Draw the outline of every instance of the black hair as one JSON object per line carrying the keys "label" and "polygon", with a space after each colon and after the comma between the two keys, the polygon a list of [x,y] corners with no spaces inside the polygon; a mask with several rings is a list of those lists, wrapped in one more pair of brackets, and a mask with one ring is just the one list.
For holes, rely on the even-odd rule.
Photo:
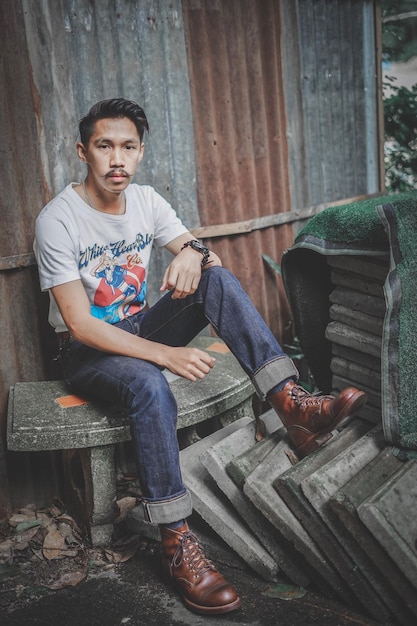
{"label": "black hair", "polygon": [[114,98],[101,101],[92,106],[87,114],[79,121],[79,130],[81,143],[87,148],[90,139],[94,131],[95,124],[99,119],[114,118],[120,118],[125,117],[131,120],[135,125],[142,142],[145,131],[149,132],[149,125],[144,110],[136,102],[120,98]]}

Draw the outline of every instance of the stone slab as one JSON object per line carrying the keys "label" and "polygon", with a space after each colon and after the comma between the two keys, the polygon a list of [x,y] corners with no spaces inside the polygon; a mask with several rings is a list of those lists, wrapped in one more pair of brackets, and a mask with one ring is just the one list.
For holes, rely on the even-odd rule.
{"label": "stone slab", "polygon": [[273,486],[277,478],[292,466],[288,451],[293,452],[288,442],[284,440],[278,442],[258,466],[248,475],[244,484],[244,493],[254,505],[278,531],[293,549],[301,561],[305,563],[309,572],[313,572],[315,584],[326,595],[336,595],[348,602],[351,598],[344,592],[342,580],[339,582],[337,572],[331,565],[305,528],[289,508]]}
{"label": "stone slab", "polygon": [[331,269],[331,280],[333,284],[349,288],[353,291],[363,293],[369,295],[374,295],[381,298],[383,297],[383,281],[375,279],[371,279],[368,277],[363,277],[355,273],[338,269]]}
{"label": "stone slab", "polygon": [[200,461],[200,456],[209,448],[236,430],[243,427],[252,421],[253,417],[244,417],[231,424],[209,435],[180,452],[180,457],[183,479],[192,496],[193,508],[230,547],[256,572],[266,580],[275,580],[279,569],[275,561],[256,538],[215,483]]}
{"label": "stone slab", "polygon": [[[277,431],[266,435],[264,439],[248,449],[243,451],[237,451],[239,452],[234,458],[230,460],[226,467],[226,471],[236,485],[242,489],[247,476],[251,473],[276,446],[283,438],[283,429],[278,429]],[[271,414],[275,417],[276,413],[272,409],[262,416],[264,420],[266,415]]]}
{"label": "stone slab", "polygon": [[[372,404],[371,405],[380,409],[381,405],[381,395],[374,389],[373,389],[366,384],[366,380],[359,387],[366,392],[367,396],[367,403]],[[334,374],[333,373],[332,380],[332,384],[334,389],[339,391],[343,389],[348,386],[352,386],[352,382],[350,379]]]}
{"label": "stone slab", "polygon": [[392,595],[397,602],[397,615],[401,624],[415,626],[417,615],[417,595],[415,589],[376,539],[360,519],[357,510],[362,503],[371,496],[402,466],[402,462],[394,456],[390,447],[386,447],[369,463],[330,498],[329,506],[353,541],[358,545],[355,551],[362,550],[363,557],[371,560],[387,583],[387,595]]}
{"label": "stone slab", "polygon": [[328,265],[332,267],[347,270],[360,276],[384,282],[389,269],[389,255],[383,256],[378,258],[374,258],[362,256],[344,255],[329,255],[327,258]]}
{"label": "stone slab", "polygon": [[[381,395],[374,389],[365,384],[362,380],[360,384],[354,385],[360,387],[367,395],[367,400],[365,405],[364,405],[357,411],[356,416],[366,420],[375,425],[381,424],[382,420],[381,403]],[[341,390],[354,384],[352,380],[333,373],[332,380],[332,388],[331,393],[336,396]]]}
{"label": "stone slab", "polygon": [[381,621],[387,620],[392,612],[397,608],[395,602],[389,602],[390,596],[386,597],[386,587],[369,559],[364,559],[362,553],[356,549],[358,544],[351,541],[350,535],[346,532],[332,512],[328,504],[332,496],[386,447],[382,427],[378,426],[365,434],[331,460],[303,479],[300,485],[302,492],[321,519],[326,529],[331,532],[338,543],[337,548],[326,554],[337,563],[338,570],[366,611],[373,617]]}
{"label": "stone slab", "polygon": [[340,549],[337,542],[323,525],[318,514],[305,497],[301,489],[301,483],[307,477],[330,460],[337,458],[338,454],[344,450],[369,430],[372,426],[358,419],[349,422],[336,438],[284,472],[277,476],[273,483],[273,488],[282,500],[289,508],[303,526],[308,531],[309,535],[322,552],[327,568],[321,575],[326,574],[325,578],[330,588],[345,602],[349,604],[355,604],[355,598],[349,587],[338,571],[338,563],[334,561],[333,555]]}
{"label": "stone slab", "polygon": [[[236,455],[238,451],[244,451],[258,446],[262,442],[256,443],[256,425],[254,421],[235,431],[208,449],[200,456],[200,460],[218,486],[235,508],[238,513],[269,553],[279,565],[281,570],[295,583],[300,586],[308,586],[311,582],[304,572],[295,566],[294,559],[283,548],[282,542],[277,541],[277,534],[275,529],[253,505],[244,494],[241,488],[237,486],[227,473],[226,466]],[[281,423],[274,411],[262,416],[266,431],[266,435],[276,432]],[[282,439],[286,432],[284,428],[279,428]]]}
{"label": "stone slab", "polygon": [[330,294],[329,299],[331,303],[339,304],[353,308],[355,310],[382,318],[384,318],[386,310],[386,304],[384,298],[366,294],[362,294],[343,287],[336,287]]}
{"label": "stone slab", "polygon": [[357,328],[376,335],[382,335],[383,325],[383,318],[378,317],[352,309],[352,308],[337,304],[333,304],[330,308],[329,312],[331,321],[339,321],[355,328]]}
{"label": "stone slab", "polygon": [[331,322],[326,326],[325,336],[330,342],[351,347],[361,352],[377,357],[379,357],[381,352],[381,338],[375,335],[351,327],[340,322]]}
{"label": "stone slab", "polygon": [[357,351],[350,347],[337,345],[338,344],[332,344],[332,355],[340,357],[352,362],[359,363],[368,368],[377,372],[381,372],[381,360],[380,355],[376,357]]}
{"label": "stone slab", "polygon": [[358,509],[359,517],[391,557],[414,587],[417,589],[417,524],[416,520],[417,502],[417,460],[407,462],[392,476],[369,498],[360,505]]}
{"label": "stone slab", "polygon": [[382,418],[381,408],[379,407],[372,406],[368,400],[366,405],[361,408],[357,413],[357,417],[359,417],[375,425],[381,424]]}
{"label": "stone slab", "polygon": [[332,373],[338,375],[358,384],[362,384],[366,380],[366,385],[375,391],[380,394],[381,390],[381,377],[380,372],[376,372],[366,367],[359,363],[348,361],[340,357],[333,356],[331,360],[331,369]]}

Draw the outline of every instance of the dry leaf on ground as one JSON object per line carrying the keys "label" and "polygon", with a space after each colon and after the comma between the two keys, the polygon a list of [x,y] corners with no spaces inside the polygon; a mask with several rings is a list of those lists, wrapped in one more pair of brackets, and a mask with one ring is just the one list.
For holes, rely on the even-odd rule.
{"label": "dry leaf on ground", "polygon": [[46,559],[50,560],[62,557],[62,552],[65,548],[65,539],[59,531],[55,526],[51,526],[44,540],[43,547],[43,554]]}
{"label": "dry leaf on ground", "polygon": [[116,524],[122,522],[126,518],[129,511],[133,509],[136,505],[137,501],[135,497],[127,496],[116,501],[116,505],[119,510],[119,516],[115,519],[114,523]]}

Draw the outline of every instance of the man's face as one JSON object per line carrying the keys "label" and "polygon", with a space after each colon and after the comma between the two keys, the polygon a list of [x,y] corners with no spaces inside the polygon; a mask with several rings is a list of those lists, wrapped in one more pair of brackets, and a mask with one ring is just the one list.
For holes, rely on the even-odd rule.
{"label": "man's face", "polygon": [[129,118],[108,118],[97,121],[92,135],[86,148],[83,144],[77,144],[78,156],[89,166],[88,181],[99,190],[105,190],[115,193],[119,193],[127,187],[135,173],[138,165],[143,156],[144,146],[141,142],[135,125]]}

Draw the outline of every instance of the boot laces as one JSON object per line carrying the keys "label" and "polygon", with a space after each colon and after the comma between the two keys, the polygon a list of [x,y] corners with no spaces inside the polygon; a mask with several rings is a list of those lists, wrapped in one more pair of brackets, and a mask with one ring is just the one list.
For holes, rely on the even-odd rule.
{"label": "boot laces", "polygon": [[331,398],[328,396],[323,396],[320,391],[312,393],[309,392],[300,386],[295,385],[291,390],[291,392],[294,402],[298,405],[303,409],[309,407],[320,407],[324,399]]}
{"label": "boot laces", "polygon": [[173,564],[176,568],[184,561],[186,561],[190,570],[194,573],[194,577],[197,578],[207,571],[212,570],[216,571],[214,564],[206,557],[203,548],[195,534],[189,531],[182,534],[180,543],[173,558]]}

